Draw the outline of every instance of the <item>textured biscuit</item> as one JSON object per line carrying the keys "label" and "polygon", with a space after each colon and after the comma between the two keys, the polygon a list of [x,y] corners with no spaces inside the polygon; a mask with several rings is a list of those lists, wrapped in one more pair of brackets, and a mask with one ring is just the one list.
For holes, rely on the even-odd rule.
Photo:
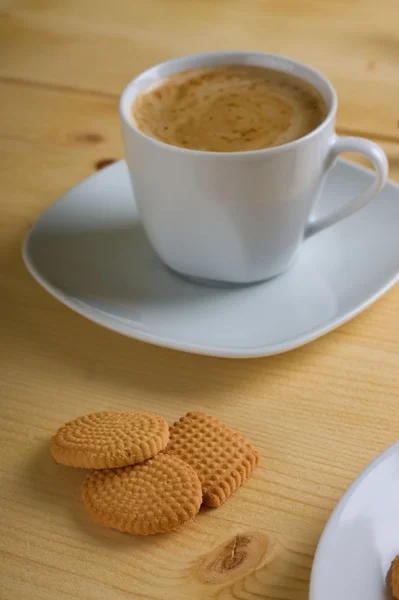
{"label": "textured biscuit", "polygon": [[167,453],[178,456],[192,467],[197,473],[202,485],[204,504],[213,507],[221,506],[230,496],[250,475],[257,464],[259,459],[257,451],[246,441],[240,433],[232,430],[216,418],[200,412],[191,412],[175,423],[170,430],[170,439],[166,449]]}
{"label": "textured biscuit", "polygon": [[391,588],[393,597],[395,600],[399,600],[399,554],[394,560],[392,563],[390,571],[391,577]]}
{"label": "textured biscuit", "polygon": [[90,414],[76,419],[67,423],[60,428],[51,439],[51,451],[55,460],[61,464],[74,467],[99,469],[120,467],[137,463],[152,457],[165,448],[169,438],[169,428],[167,422],[159,415],[143,412],[105,411]]}
{"label": "textured biscuit", "polygon": [[141,464],[110,470],[95,470],[86,475],[82,488],[82,499],[89,512],[105,526],[124,532],[145,535],[167,532],[193,519],[198,512],[202,501],[201,482],[193,469],[177,457],[161,453]]}

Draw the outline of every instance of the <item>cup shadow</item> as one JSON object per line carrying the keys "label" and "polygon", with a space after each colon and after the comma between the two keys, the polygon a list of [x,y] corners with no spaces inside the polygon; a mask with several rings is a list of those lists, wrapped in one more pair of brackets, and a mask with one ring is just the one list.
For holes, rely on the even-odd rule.
{"label": "cup shadow", "polygon": [[78,227],[75,223],[70,228],[60,223],[40,226],[33,232],[28,242],[28,252],[31,260],[39,273],[43,274],[54,287],[75,298],[98,300],[102,303],[113,303],[120,307],[124,305],[130,308],[138,301],[156,305],[179,304],[190,302],[200,302],[201,298],[223,294],[223,288],[219,286],[204,286],[178,275],[164,265],[153,250],[141,225],[137,220],[126,224],[115,223],[107,227]]}

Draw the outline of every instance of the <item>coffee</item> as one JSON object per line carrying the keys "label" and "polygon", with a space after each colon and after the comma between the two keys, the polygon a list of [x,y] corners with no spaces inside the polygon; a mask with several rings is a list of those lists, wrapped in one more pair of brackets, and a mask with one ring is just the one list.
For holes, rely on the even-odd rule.
{"label": "coffee", "polygon": [[255,150],[277,146],[301,138],[319,126],[327,115],[327,106],[320,92],[308,83],[292,74],[258,66],[242,65],[223,65],[213,67],[197,68],[174,74],[141,93],[133,104],[132,115],[134,124],[145,134],[168,144],[190,149],[217,152],[231,152]]}

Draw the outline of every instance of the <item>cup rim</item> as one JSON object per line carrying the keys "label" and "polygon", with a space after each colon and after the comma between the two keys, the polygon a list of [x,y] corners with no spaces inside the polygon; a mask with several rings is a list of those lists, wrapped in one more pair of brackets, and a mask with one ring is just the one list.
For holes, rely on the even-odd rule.
{"label": "cup rim", "polygon": [[[215,51],[196,53],[175,57],[154,65],[136,75],[125,87],[120,97],[119,106],[119,112],[123,123],[132,131],[142,138],[165,150],[186,155],[203,157],[234,158],[238,159],[251,156],[268,156],[284,152],[298,147],[312,139],[333,121],[336,115],[338,102],[336,92],[331,82],[318,70],[302,62],[283,55],[256,51],[229,51]],[[184,148],[163,142],[144,133],[131,121],[130,113],[132,104],[130,98],[132,90],[137,84],[140,79],[159,69],[186,61],[198,60],[199,64],[192,68],[201,68],[201,60],[226,57],[226,61],[234,56],[238,56],[242,58],[266,58],[272,60],[281,61],[306,71],[321,82],[330,95],[330,106],[327,114],[320,125],[304,136],[295,140],[276,146],[254,150],[246,150],[230,152],[219,152]],[[180,67],[170,73],[170,75],[186,70]],[[320,87],[312,83],[315,88],[322,93]],[[239,59],[233,64],[240,64]],[[277,66],[275,70],[279,70]],[[299,78],[304,78],[298,75]]]}

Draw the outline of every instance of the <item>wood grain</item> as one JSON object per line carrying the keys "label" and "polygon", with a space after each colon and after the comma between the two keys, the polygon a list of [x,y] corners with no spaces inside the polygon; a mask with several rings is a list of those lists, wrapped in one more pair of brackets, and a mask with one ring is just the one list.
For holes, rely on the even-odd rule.
{"label": "wood grain", "polygon": [[[369,461],[399,436],[397,401],[399,389],[399,288],[395,288],[362,315],[327,336],[289,354],[248,361],[233,361],[182,354],[133,341],[91,324],[56,302],[35,284],[23,267],[19,250],[24,236],[36,217],[62,193],[108,161],[123,157],[117,110],[117,95],[127,80],[142,68],[172,55],[213,48],[247,47],[284,53],[312,63],[332,78],[340,94],[339,132],[371,136],[382,144],[390,159],[392,177],[399,181],[398,104],[396,0],[386,2],[327,0],[320,2],[287,0],[199,1],[71,0],[67,3],[49,0],[0,0],[0,136],[2,217],[0,223],[0,565],[0,598],[6,600],[64,599],[95,600],[147,599],[200,600],[306,599],[313,555],[323,526],[343,491]],[[54,465],[48,450],[49,436],[63,421],[96,409],[153,409],[172,421],[187,411],[203,409],[240,429],[261,452],[261,464],[247,484],[219,509],[202,511],[194,523],[178,533],[143,540],[103,529],[87,517],[79,497],[82,472]],[[242,569],[231,568],[242,554]]]}
{"label": "wood grain", "polygon": [[337,88],[340,98],[339,125],[352,132],[377,133],[399,140],[398,114],[399,83],[397,72],[399,45],[396,20],[397,0],[385,0],[382,6],[374,0],[323,0],[319,2],[290,0],[250,0],[244,4],[239,0],[194,0],[184,3],[180,0],[148,0],[144,1],[118,0],[113,4],[96,0],[70,0],[66,3],[46,0],[15,0],[4,4],[0,17],[0,42],[4,50],[0,54],[0,77],[32,81],[80,90],[117,95],[131,76],[152,64],[180,54],[207,50],[244,48],[285,54],[314,65],[329,76]]}

